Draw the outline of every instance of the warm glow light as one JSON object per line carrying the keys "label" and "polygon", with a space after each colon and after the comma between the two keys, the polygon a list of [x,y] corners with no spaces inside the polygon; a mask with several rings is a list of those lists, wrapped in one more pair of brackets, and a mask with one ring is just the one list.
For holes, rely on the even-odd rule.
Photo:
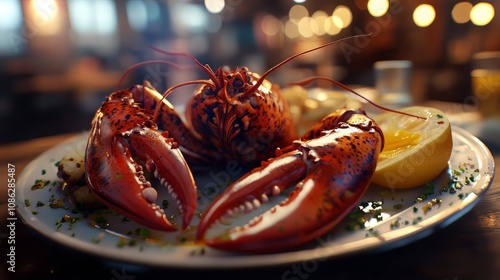
{"label": "warm glow light", "polygon": [[262,31],[267,35],[269,36],[273,36],[277,34],[281,29],[281,22],[275,17],[271,15],[267,15],[263,17],[261,24]]}
{"label": "warm glow light", "polygon": [[289,18],[293,23],[298,24],[298,23],[302,18],[310,16],[308,11],[304,6],[300,5],[295,5],[293,6],[292,6],[289,12]]}
{"label": "warm glow light", "polygon": [[339,28],[341,29],[344,28],[344,24],[341,18],[337,17],[339,16],[332,15],[330,18],[333,24]]}
{"label": "warm glow light", "polygon": [[346,6],[342,5],[340,5],[336,7],[332,15],[333,17],[337,17],[343,23],[338,27],[344,28],[348,27],[351,23],[353,18],[351,10]]}
{"label": "warm glow light", "polygon": [[52,35],[56,34],[61,31],[62,24],[61,19],[59,16],[59,10],[58,3],[54,0],[31,0],[31,8],[30,12],[35,20],[36,18],[36,24],[41,27],[39,30],[39,35]]}
{"label": "warm glow light", "polygon": [[470,13],[473,6],[471,3],[467,2],[460,2],[455,5],[452,10],[452,17],[455,22],[460,24],[468,22],[470,19]]}
{"label": "warm glow light", "polygon": [[421,4],[414,10],[413,15],[413,20],[416,25],[420,27],[426,27],[430,25],[434,20],[436,15],[434,7],[428,4]]}
{"label": "warm glow light", "polygon": [[285,29],[284,27],[285,34],[287,37],[293,39],[298,37],[299,35],[298,28],[297,24],[293,23],[291,20],[288,20],[285,24]]}
{"label": "warm glow light", "polygon": [[472,23],[478,26],[484,26],[491,22],[491,21],[494,17],[495,13],[494,7],[489,3],[484,2],[480,2],[473,7],[470,12],[470,16]]}
{"label": "warm glow light", "polygon": [[387,0],[369,0],[367,4],[367,8],[370,14],[375,17],[379,17],[382,16],[388,11],[389,7],[389,1]]}
{"label": "warm glow light", "polygon": [[324,24],[324,28],[327,34],[331,35],[335,35],[339,33],[340,32],[342,27],[336,24],[342,21],[337,17],[334,17],[332,16],[327,19]]}
{"label": "warm glow light", "polygon": [[224,9],[225,5],[225,1],[223,0],[205,0],[204,3],[207,10],[211,13],[219,13]]}
{"label": "warm glow light", "polygon": [[326,12],[319,10],[320,11],[316,11],[312,16],[312,20],[313,19],[316,25],[316,29],[314,30],[315,34],[320,36],[325,34],[326,32],[324,27],[325,23],[328,19],[328,14],[327,16]]}
{"label": "warm glow light", "polygon": [[298,29],[299,33],[302,37],[308,38],[313,36],[314,35],[314,31],[313,30],[314,24],[312,18],[308,17],[304,17],[299,21],[298,25]]}

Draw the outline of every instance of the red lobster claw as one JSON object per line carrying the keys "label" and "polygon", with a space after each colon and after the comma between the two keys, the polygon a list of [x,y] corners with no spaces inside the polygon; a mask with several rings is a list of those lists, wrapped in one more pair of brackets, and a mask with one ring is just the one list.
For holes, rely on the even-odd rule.
{"label": "red lobster claw", "polygon": [[141,163],[159,179],[162,185],[167,186],[171,194],[178,202],[183,221],[183,229],[188,226],[194,214],[196,206],[196,189],[193,177],[176,143],[165,133],[160,133],[156,128],[149,115],[145,114],[141,108],[135,104],[130,91],[120,91],[112,94],[103,104],[96,114],[87,146],[85,163],[86,178],[90,186],[104,204],[114,210],[143,225],[153,229],[165,231],[173,231],[178,229],[166,217],[163,211],[155,202],[157,198],[157,192],[145,178]]}
{"label": "red lobster claw", "polygon": [[330,230],[355,207],[367,188],[375,169],[379,153],[383,144],[383,139],[381,131],[372,120],[361,111],[343,110],[326,117],[319,125],[306,134],[312,140],[296,141],[288,150],[292,150],[266,162],[235,182],[207,208],[198,227],[197,239],[202,241],[209,227],[225,215],[230,216],[239,211],[248,211],[267,201],[270,196],[276,195],[286,188],[296,185],[288,198],[243,226],[234,228],[216,238],[203,240],[209,246],[231,251],[264,252],[285,249],[313,240]]}

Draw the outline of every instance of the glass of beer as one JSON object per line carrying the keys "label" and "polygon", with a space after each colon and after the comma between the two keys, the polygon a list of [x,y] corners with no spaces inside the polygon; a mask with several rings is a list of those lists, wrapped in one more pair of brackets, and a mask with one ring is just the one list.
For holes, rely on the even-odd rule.
{"label": "glass of beer", "polygon": [[484,118],[496,117],[500,117],[500,52],[480,52],[482,53],[477,53],[473,56],[472,65],[473,69],[471,72],[472,86],[472,90],[477,102],[479,112]]}

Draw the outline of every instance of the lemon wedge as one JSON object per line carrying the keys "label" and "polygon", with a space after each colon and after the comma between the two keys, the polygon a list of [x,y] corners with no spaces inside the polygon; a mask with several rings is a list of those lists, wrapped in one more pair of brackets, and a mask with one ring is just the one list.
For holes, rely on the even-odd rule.
{"label": "lemon wedge", "polygon": [[375,122],[380,126],[384,135],[385,143],[383,150],[380,154],[372,182],[385,187],[399,189],[410,188],[420,186],[432,180],[446,168],[452,151],[452,134],[449,121],[443,112],[434,108],[413,106],[401,109],[400,111],[427,118],[425,120],[410,116],[389,112],[374,117]]}

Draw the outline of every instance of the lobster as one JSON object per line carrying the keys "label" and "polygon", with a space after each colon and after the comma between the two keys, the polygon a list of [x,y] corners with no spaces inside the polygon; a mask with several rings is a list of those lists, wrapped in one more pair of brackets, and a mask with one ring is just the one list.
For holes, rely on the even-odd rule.
{"label": "lobster", "polygon": [[[342,109],[327,116],[302,137],[297,136],[287,103],[280,93],[280,89],[266,79],[269,74],[294,58],[339,42],[347,38],[328,43],[289,57],[260,75],[243,68],[213,70],[188,54],[153,49],[166,55],[187,57],[193,61],[208,75],[209,79],[188,81],[173,86],[161,94],[147,82],[111,94],[98,110],[93,120],[85,157],[86,178],[91,188],[104,204],[131,219],[150,228],[163,231],[179,230],[156,203],[158,194],[144,175],[144,168],[153,174],[169,191],[176,200],[182,217],[182,228],[186,229],[193,218],[197,205],[197,188],[189,165],[208,164],[220,164],[232,160],[251,168],[250,172],[234,182],[212,202],[202,215],[196,234],[197,241],[221,249],[239,251],[270,251],[284,249],[310,241],[334,227],[357,203],[369,185],[380,152],[383,146],[383,134],[379,127],[361,109]],[[288,198],[244,226],[235,228],[215,238],[205,238],[206,232],[224,216],[230,216],[239,211],[250,211],[267,202],[269,198],[295,185]],[[187,105],[185,121],[166,98],[174,89],[191,84],[199,85]],[[315,79],[325,79],[345,87],[330,78],[314,77],[298,83],[306,84]],[[153,61],[175,66],[176,64],[165,61]],[[129,69],[145,65],[141,63]]]}

